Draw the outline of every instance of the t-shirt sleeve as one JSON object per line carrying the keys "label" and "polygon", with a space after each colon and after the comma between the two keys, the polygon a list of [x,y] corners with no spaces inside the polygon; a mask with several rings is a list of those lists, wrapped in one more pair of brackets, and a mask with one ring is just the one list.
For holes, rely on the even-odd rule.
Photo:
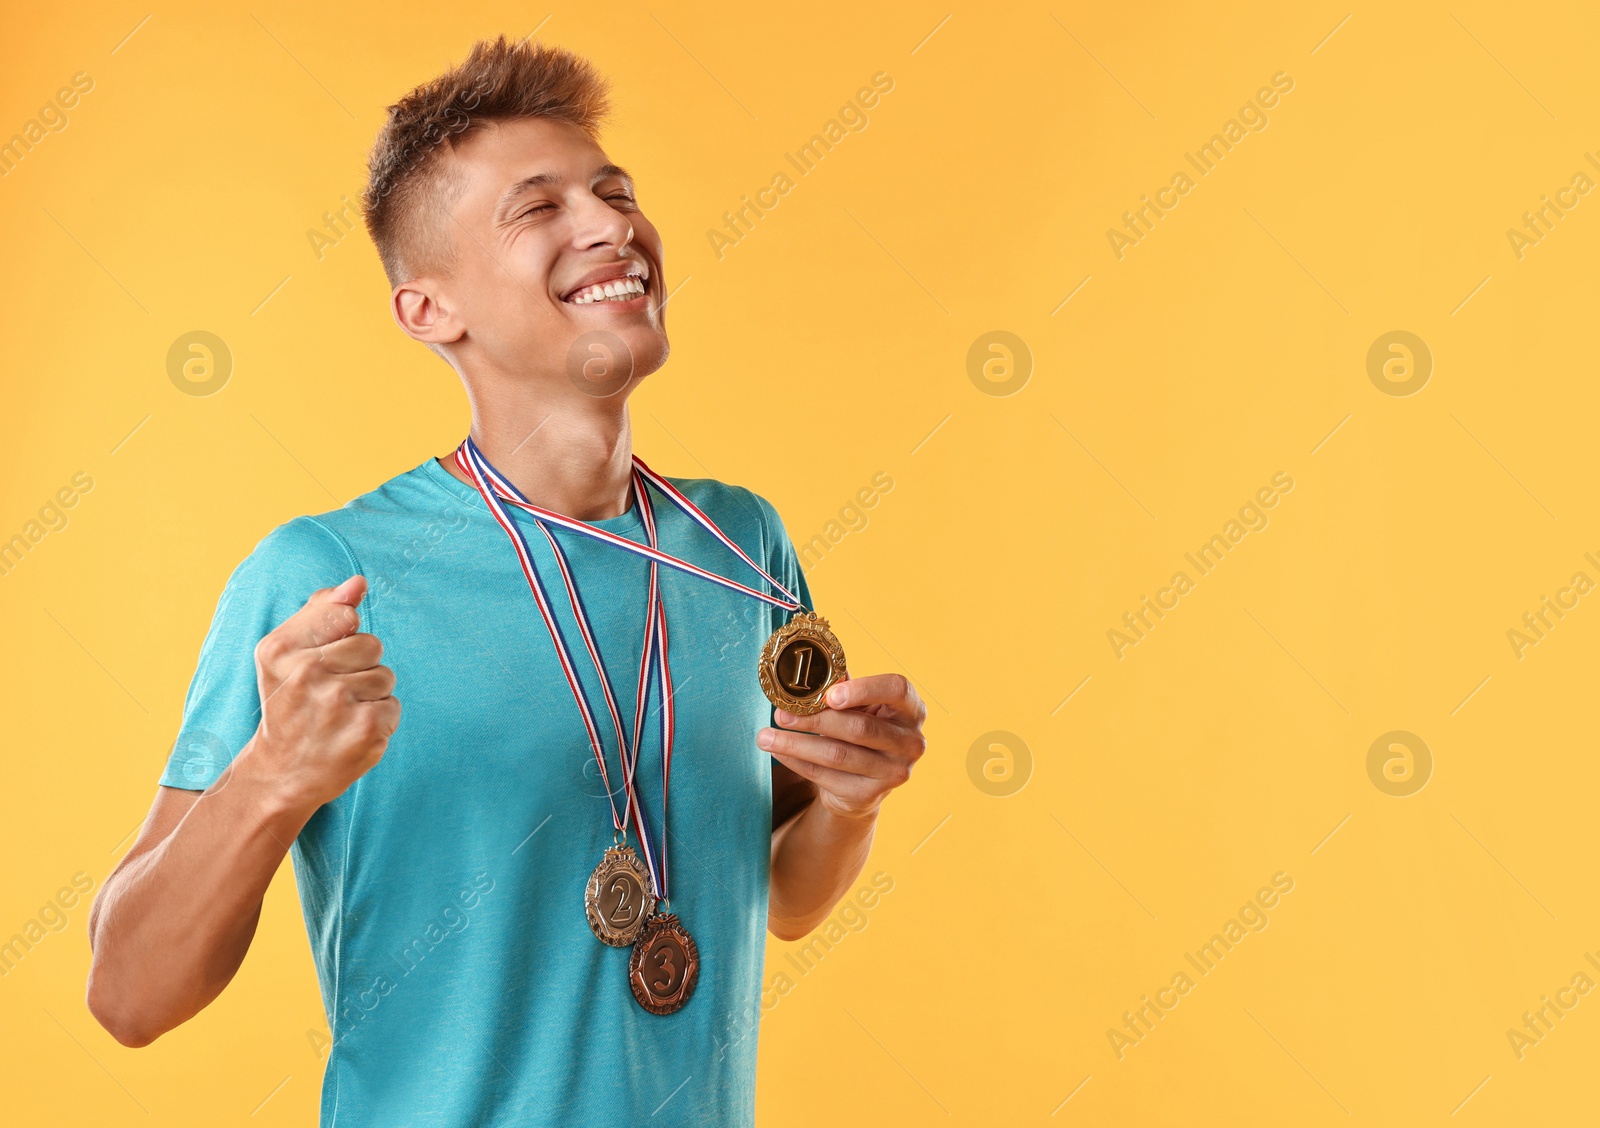
{"label": "t-shirt sleeve", "polygon": [[[775,507],[763,497],[755,495],[766,530],[767,559],[762,562],[769,574],[800,601],[805,609],[812,609],[811,595],[794,546]],[[775,630],[789,621],[793,613],[767,604],[771,617],[771,629]]]}
{"label": "t-shirt sleeve", "polygon": [[[163,786],[200,791],[214,783],[255,733],[262,711],[253,652],[260,639],[301,608],[315,590],[336,586],[361,569],[343,542],[316,519],[301,517],[279,527],[262,540],[230,576],[220,597],[187,694],[179,733],[158,783]],[[366,630],[369,613],[365,600],[358,609]]]}

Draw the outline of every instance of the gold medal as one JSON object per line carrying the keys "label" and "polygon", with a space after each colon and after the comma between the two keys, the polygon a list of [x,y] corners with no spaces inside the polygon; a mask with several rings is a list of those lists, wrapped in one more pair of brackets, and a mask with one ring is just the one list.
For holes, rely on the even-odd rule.
{"label": "gold medal", "polygon": [[635,998],[644,1009],[656,1015],[668,1015],[683,1007],[693,993],[698,980],[699,962],[697,947],[675,913],[662,913],[651,918],[634,945],[629,967],[629,981]]}
{"label": "gold medal", "polygon": [[588,880],[585,892],[585,912],[592,931],[605,944],[616,947],[626,947],[633,944],[646,924],[654,916],[656,904],[647,872],[632,847],[624,845],[609,847]]}
{"label": "gold medal", "polygon": [[828,627],[828,621],[812,612],[801,612],[772,634],[763,646],[758,665],[758,675],[762,689],[773,705],[796,715],[810,715],[825,709],[824,695],[831,686],[848,678],[842,646]]}

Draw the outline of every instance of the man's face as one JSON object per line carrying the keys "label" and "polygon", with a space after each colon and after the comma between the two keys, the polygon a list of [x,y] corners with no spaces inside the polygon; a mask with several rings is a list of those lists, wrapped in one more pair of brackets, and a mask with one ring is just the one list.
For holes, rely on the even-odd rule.
{"label": "man's face", "polygon": [[663,312],[662,246],[658,232],[640,210],[631,181],[580,128],[548,118],[493,123],[474,133],[448,158],[465,185],[447,221],[456,247],[456,267],[447,277],[435,278],[437,301],[463,335],[450,339],[463,364],[487,363],[493,370],[555,381],[599,398],[624,393],[663,364],[668,351]]}

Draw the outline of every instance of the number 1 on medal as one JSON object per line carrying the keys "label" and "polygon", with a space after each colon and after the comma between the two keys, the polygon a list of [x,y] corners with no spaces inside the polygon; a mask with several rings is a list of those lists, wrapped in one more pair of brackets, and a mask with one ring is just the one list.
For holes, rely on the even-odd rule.
{"label": "number 1 on medal", "polygon": [[809,670],[812,651],[807,647],[798,647],[794,653],[794,664],[795,672],[790,684],[794,689],[807,691],[811,688],[809,682]]}

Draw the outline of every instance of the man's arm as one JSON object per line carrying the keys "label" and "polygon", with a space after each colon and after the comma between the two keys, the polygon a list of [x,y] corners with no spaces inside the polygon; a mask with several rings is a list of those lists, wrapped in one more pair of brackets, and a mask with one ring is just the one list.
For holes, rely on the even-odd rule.
{"label": "man's arm", "polygon": [[841,682],[827,693],[828,708],[805,718],[778,711],[775,718],[782,728],[760,730],[758,744],[773,755],[773,829],[768,928],[779,939],[794,940],[805,936],[822,921],[860,873],[870,849],[879,806],[888,793],[905,782],[926,748],[921,729],[927,713],[915,690],[902,675],[880,675]]}
{"label": "man's arm", "polygon": [[87,988],[87,1005],[98,1021],[123,1045],[145,1046],[207,1006],[237,973],[255,932],[265,893],[289,846],[312,812],[295,809],[274,794],[272,782],[258,777],[249,745],[227,775],[205,794],[161,786],[138,840],[105,883],[90,913],[89,930],[94,956]]}
{"label": "man's arm", "polygon": [[135,845],[106,880],[90,913],[89,930],[93,959],[88,986],[88,1009],[125,1046],[144,1046],[197,1013],[221,992],[240,967],[256,928],[265,892],[293,840],[318,807],[341,794],[380,759],[400,719],[392,672],[378,664],[382,647],[372,635],[355,633],[365,580],[355,577],[336,588],[318,591],[302,609],[265,637],[255,651],[263,714],[258,730],[221,778],[202,794],[162,787]]}

